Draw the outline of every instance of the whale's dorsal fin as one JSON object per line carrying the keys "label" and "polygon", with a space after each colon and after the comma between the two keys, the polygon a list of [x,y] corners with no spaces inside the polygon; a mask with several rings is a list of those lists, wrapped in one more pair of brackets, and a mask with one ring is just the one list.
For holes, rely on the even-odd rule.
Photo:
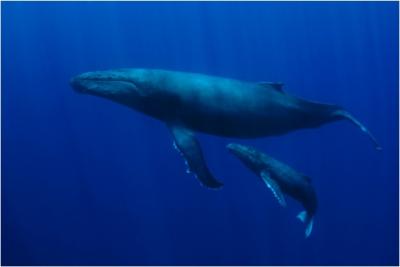
{"label": "whale's dorsal fin", "polygon": [[185,160],[188,168],[188,173],[192,172],[199,180],[201,184],[209,188],[220,188],[223,184],[214,178],[210,172],[205,162],[200,146],[193,133],[189,130],[183,127],[175,125],[168,125],[171,132],[174,138],[174,143],[175,147],[181,154]]}
{"label": "whale's dorsal fin", "polygon": [[279,186],[270,176],[266,171],[262,171],[260,174],[261,177],[266,184],[268,188],[270,188],[272,192],[278,201],[281,206],[286,207],[286,202],[283,194]]}
{"label": "whale's dorsal fin", "polygon": [[272,88],[271,87],[276,90],[283,93],[284,92],[283,89],[284,84],[279,82],[259,82],[258,85],[268,88]]}

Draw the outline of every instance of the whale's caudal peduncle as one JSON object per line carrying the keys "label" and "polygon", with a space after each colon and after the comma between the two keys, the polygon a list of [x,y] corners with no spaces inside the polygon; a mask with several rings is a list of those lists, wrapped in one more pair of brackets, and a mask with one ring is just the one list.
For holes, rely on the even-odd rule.
{"label": "whale's caudal peduncle", "polygon": [[119,70],[100,71],[84,73],[71,79],[70,83],[75,90],[82,93],[103,97],[131,108],[164,122],[169,127],[177,147],[187,162],[191,170],[206,187],[217,188],[223,184],[216,180],[208,169],[202,154],[201,149],[194,135],[196,131],[219,136],[239,138],[253,138],[283,134],[300,129],[317,127],[326,123],[342,119],[348,119],[358,126],[363,132],[367,133],[378,149],[380,148],[375,139],[365,127],[347,112],[336,106],[317,103],[301,99],[286,93],[282,89],[282,84],[269,82],[255,83],[199,74],[163,70],[141,69],[117,69]]}

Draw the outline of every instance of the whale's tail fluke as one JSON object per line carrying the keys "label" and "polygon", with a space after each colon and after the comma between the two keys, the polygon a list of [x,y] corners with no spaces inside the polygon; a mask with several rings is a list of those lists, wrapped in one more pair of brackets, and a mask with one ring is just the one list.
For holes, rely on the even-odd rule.
{"label": "whale's tail fluke", "polygon": [[299,220],[306,224],[305,236],[307,239],[310,235],[312,231],[313,225],[313,217],[309,217],[311,216],[305,211],[303,211],[299,213],[297,217]]}
{"label": "whale's tail fluke", "polygon": [[382,147],[380,146],[375,138],[367,128],[360,122],[348,112],[344,110],[340,109],[334,111],[332,115],[335,117],[349,120],[351,122],[360,128],[360,130],[367,134],[370,139],[374,144],[376,149],[378,150],[382,150]]}

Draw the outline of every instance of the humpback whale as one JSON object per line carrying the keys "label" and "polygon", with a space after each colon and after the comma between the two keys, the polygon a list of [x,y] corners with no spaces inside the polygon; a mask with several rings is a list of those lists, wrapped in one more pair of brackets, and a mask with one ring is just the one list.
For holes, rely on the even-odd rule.
{"label": "humpback whale", "polygon": [[311,233],[313,225],[313,218],[317,208],[317,199],[315,191],[311,184],[311,179],[308,177],[298,172],[287,165],[273,158],[250,147],[232,143],[227,145],[227,149],[241,160],[245,165],[259,176],[260,176],[276,198],[281,206],[286,207],[286,202],[284,197],[284,193],[299,201],[304,206],[305,210],[296,217],[306,224],[305,236],[308,237]]}
{"label": "humpback whale", "polygon": [[199,144],[195,137],[194,132],[200,132],[219,136],[239,138],[253,138],[285,134],[294,130],[306,128],[314,128],[326,123],[344,119],[352,122],[368,135],[378,150],[380,148],[373,136],[362,124],[340,106],[311,102],[284,92],[282,83],[261,82],[256,83],[200,74],[154,69],[116,69],[114,70],[87,72],[74,77],[70,81],[71,86],[78,92],[105,98],[129,107],[164,122],[170,130],[176,146],[186,161],[191,172],[195,174],[203,185],[210,188],[222,187],[222,183],[213,177],[206,164]]}

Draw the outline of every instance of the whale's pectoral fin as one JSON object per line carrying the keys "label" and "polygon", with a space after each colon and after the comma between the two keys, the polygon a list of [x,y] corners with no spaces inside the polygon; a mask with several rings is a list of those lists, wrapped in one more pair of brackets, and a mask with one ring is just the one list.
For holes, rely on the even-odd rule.
{"label": "whale's pectoral fin", "polygon": [[261,177],[267,186],[269,188],[270,188],[273,194],[278,201],[281,206],[286,207],[286,202],[283,194],[279,186],[270,176],[266,171],[262,171],[260,174]]}
{"label": "whale's pectoral fin", "polygon": [[210,172],[205,162],[200,146],[193,133],[189,130],[182,127],[173,125],[168,125],[174,138],[174,143],[175,147],[181,154],[185,160],[188,167],[188,172],[193,172],[198,179],[200,180],[201,184],[209,188],[220,188],[223,184],[214,178]]}

